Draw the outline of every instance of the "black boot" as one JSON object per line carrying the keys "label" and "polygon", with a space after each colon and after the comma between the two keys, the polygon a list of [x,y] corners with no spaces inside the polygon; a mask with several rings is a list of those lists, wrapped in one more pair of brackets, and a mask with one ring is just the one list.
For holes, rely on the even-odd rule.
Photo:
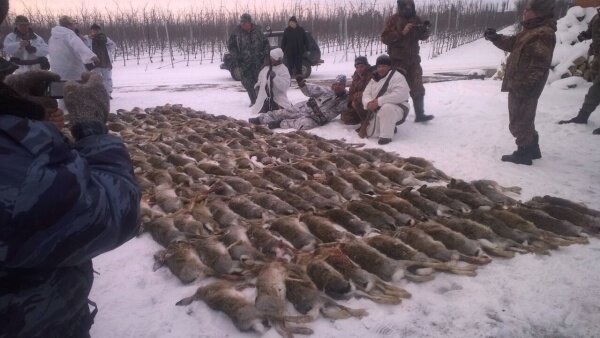
{"label": "black boot", "polygon": [[435,117],[432,115],[426,115],[424,112],[424,96],[420,96],[416,97],[413,97],[413,104],[415,112],[416,117],[415,118],[415,122],[425,122],[433,119]]}
{"label": "black boot", "polygon": [[256,103],[257,95],[255,90],[253,89],[249,90],[247,90],[247,92],[251,102],[250,107],[254,105]]}
{"label": "black boot", "polygon": [[531,149],[531,145],[530,147],[519,146],[517,150],[515,151],[510,155],[503,155],[501,158],[502,161],[507,162],[511,162],[517,164],[532,165]]}
{"label": "black boot", "polygon": [[260,119],[257,117],[252,117],[254,118],[250,118],[249,117],[248,122],[252,124],[259,125],[261,124]]}
{"label": "black boot", "polygon": [[531,156],[532,160],[534,160],[542,158],[541,151],[539,145],[539,134],[536,133],[534,136],[534,143],[531,148]]}
{"label": "black boot", "polygon": [[582,124],[587,124],[588,119],[591,114],[591,112],[585,112],[581,110],[580,110],[577,116],[568,120],[562,120],[557,123],[560,124],[567,124],[571,123]]}
{"label": "black boot", "polygon": [[383,145],[388,144],[393,140],[390,138],[379,138],[378,143],[379,145]]}
{"label": "black boot", "polygon": [[594,134],[596,135],[600,135],[600,128],[598,128],[594,130],[593,133]]}

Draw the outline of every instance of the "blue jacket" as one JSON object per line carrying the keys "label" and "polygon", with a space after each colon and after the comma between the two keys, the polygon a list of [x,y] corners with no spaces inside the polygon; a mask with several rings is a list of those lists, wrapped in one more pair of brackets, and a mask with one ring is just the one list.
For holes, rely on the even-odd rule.
{"label": "blue jacket", "polygon": [[5,104],[8,99],[2,95],[0,106],[0,324],[0,337],[69,336],[87,335],[91,322],[87,301],[93,278],[91,258],[118,247],[136,234],[140,192],[135,180],[129,156],[123,141],[116,136],[105,134],[86,136],[71,145],[51,123],[26,118],[28,111],[7,111],[7,107],[22,109],[22,105]]}

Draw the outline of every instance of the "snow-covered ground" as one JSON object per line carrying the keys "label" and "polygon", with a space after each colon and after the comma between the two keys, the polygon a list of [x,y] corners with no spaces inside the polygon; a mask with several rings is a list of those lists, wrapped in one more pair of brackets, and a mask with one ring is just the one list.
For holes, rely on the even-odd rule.
{"label": "snow-covered ground", "polygon": [[[434,281],[418,285],[413,283],[401,284],[414,296],[399,306],[382,306],[363,300],[350,300],[346,305],[367,308],[370,315],[364,318],[335,321],[320,319],[311,325],[318,337],[599,337],[600,330],[600,240],[592,239],[589,245],[578,245],[560,249],[549,256],[521,255],[509,260],[496,259],[489,265],[479,269],[477,278],[438,274]],[[435,119],[427,124],[414,124],[411,114],[391,143],[381,148],[406,156],[423,156],[451,176],[468,180],[488,178],[509,186],[522,186],[522,200],[545,194],[562,196],[600,210],[600,136],[592,135],[592,130],[600,126],[600,113],[595,111],[587,125],[557,125],[556,121],[575,115],[589,87],[588,83],[566,91],[557,86],[547,86],[539,102],[536,127],[539,132],[543,158],[535,161],[533,166],[522,166],[501,162],[500,155],[512,152],[516,146],[508,130],[507,94],[500,92],[501,82],[489,79],[426,84],[426,112],[435,115]],[[145,234],[94,260],[97,275],[90,298],[98,303],[99,312],[91,332],[93,337],[220,337],[256,336],[240,333],[226,316],[211,310],[201,301],[186,307],[174,306],[177,301],[192,294],[199,284],[183,285],[166,268],[152,272],[153,255],[161,247]],[[176,65],[174,69],[158,64],[122,67],[117,62],[114,72],[115,91],[111,110],[179,103],[199,110],[245,119],[251,117],[248,98],[241,86],[215,64]],[[441,71],[467,71],[498,66],[505,55],[486,41],[480,40],[431,60],[423,60],[425,74]],[[350,76],[353,70],[353,54],[346,61],[339,55],[325,55],[325,64],[315,71],[309,81],[326,81],[341,73]],[[326,138],[344,139],[349,142],[365,142],[368,147],[379,147],[375,140],[360,140],[351,127],[337,121],[311,132]],[[304,96],[295,88],[288,93],[293,103],[302,100]],[[278,337],[273,329],[264,337]],[[428,55],[426,45],[421,55]],[[374,63],[375,54],[368,59]]]}

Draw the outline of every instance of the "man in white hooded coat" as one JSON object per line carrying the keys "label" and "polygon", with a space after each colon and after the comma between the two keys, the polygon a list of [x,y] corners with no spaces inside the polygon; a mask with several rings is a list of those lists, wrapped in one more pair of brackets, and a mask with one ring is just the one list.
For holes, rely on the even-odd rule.
{"label": "man in white hooded coat", "polygon": [[67,16],[62,16],[59,20],[59,25],[52,28],[49,43],[49,53],[51,70],[59,75],[62,80],[80,80],[82,74],[86,71],[85,64],[95,63],[94,64],[100,63],[98,57],[89,49],[81,38],[74,31],[78,24],[71,18]]}
{"label": "man in white hooded coat", "polygon": [[291,79],[287,68],[283,63],[283,58],[284,54],[281,48],[276,48],[270,51],[270,64],[263,67],[258,76],[258,81],[255,87],[257,94],[257,98],[256,102],[252,107],[252,113],[264,113],[268,111],[280,109],[289,109],[293,106],[287,96],[287,92],[290,86]]}
{"label": "man in white hooded coat", "polygon": [[366,137],[379,137],[379,144],[387,144],[391,142],[392,138],[396,131],[396,126],[404,122],[409,111],[409,107],[410,89],[405,77],[399,70],[392,69],[391,64],[391,59],[385,54],[378,57],[376,63],[377,69],[364,91],[362,98],[363,105],[368,111],[372,113],[372,117],[366,130]]}

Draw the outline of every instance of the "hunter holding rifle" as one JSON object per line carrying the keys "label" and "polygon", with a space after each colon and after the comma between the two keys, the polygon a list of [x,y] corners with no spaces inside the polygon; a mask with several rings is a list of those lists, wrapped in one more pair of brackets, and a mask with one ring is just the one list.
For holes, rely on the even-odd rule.
{"label": "hunter holding rifle", "polygon": [[362,99],[363,105],[369,113],[357,131],[361,138],[370,137],[379,137],[378,144],[383,145],[391,143],[393,135],[397,132],[396,126],[404,122],[409,111],[409,86],[401,69],[393,69],[391,60],[389,56],[384,54],[378,57],[376,61],[376,70],[371,80],[367,85],[363,93]]}
{"label": "hunter holding rifle", "polygon": [[4,41],[4,51],[10,56],[10,61],[19,66],[14,74],[22,73],[31,70],[47,70],[51,67],[47,58],[48,52],[48,46],[44,40],[31,29],[29,19],[22,15],[17,15],[14,21],[15,26],[14,31],[8,34]]}
{"label": "hunter holding rifle", "polygon": [[281,109],[288,109],[293,106],[287,96],[287,92],[290,86],[291,79],[287,68],[283,63],[284,54],[282,48],[274,48],[270,53],[269,64],[262,69],[258,76],[258,81],[255,87],[257,93],[257,101],[252,107],[252,113],[267,113],[265,112]]}

